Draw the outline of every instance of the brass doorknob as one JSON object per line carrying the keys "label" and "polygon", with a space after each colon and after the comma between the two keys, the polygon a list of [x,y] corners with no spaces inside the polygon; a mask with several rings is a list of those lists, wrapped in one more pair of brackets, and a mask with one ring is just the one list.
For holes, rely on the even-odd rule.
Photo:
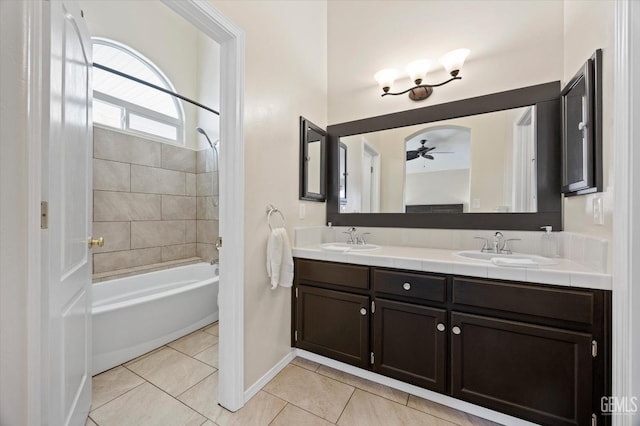
{"label": "brass doorknob", "polygon": [[91,236],[88,241],[88,245],[90,249],[94,247],[103,247],[104,245],[104,238],[102,237],[97,238],[99,239],[93,239]]}

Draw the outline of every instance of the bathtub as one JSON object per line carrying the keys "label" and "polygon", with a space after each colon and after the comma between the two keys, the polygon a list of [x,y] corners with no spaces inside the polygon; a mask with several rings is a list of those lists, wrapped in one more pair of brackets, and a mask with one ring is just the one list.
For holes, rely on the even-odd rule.
{"label": "bathtub", "polygon": [[219,284],[218,267],[205,262],[96,283],[93,287],[92,319],[93,323],[93,375],[97,374],[121,364],[200,328],[218,319],[218,310],[217,301]]}

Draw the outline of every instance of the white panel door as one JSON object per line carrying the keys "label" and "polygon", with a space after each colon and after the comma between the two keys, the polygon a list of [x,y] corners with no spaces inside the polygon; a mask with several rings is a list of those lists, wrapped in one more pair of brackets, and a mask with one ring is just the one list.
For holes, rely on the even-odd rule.
{"label": "white panel door", "polygon": [[92,263],[88,240],[91,234],[92,194],[92,174],[91,163],[93,138],[91,116],[91,41],[81,11],[75,3],[64,1],[50,1],[50,38],[50,123],[47,154],[49,167],[47,188],[49,205],[48,284],[47,294],[49,308],[48,329],[48,425],[84,425],[89,411],[91,399],[91,284]]}

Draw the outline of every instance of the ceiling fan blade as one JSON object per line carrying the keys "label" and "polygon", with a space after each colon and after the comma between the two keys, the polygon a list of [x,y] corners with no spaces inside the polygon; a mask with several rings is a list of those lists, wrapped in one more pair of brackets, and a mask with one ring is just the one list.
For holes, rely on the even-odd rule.
{"label": "ceiling fan blade", "polygon": [[429,159],[430,160],[434,160],[434,157],[432,155],[428,154],[424,155],[423,154],[423,158]]}
{"label": "ceiling fan blade", "polygon": [[453,154],[456,152],[448,151],[433,151],[435,152],[431,152],[431,154]]}
{"label": "ceiling fan blade", "polygon": [[406,161],[409,161],[417,158],[420,156],[418,152],[419,151],[407,151],[406,154]]}
{"label": "ceiling fan blade", "polygon": [[431,152],[432,151],[436,149],[436,147],[424,147],[425,149],[425,153]]}

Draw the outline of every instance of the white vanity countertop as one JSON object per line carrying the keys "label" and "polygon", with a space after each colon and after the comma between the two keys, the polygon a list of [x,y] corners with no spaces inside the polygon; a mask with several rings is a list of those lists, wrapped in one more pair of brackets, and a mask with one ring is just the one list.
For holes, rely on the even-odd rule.
{"label": "white vanity countertop", "polygon": [[344,252],[325,251],[318,244],[309,246],[292,248],[294,257],[318,260],[428,272],[517,281],[573,287],[608,290],[612,290],[612,279],[610,274],[605,274],[594,271],[581,264],[560,258],[554,259],[558,263],[554,265],[535,267],[501,267],[487,262],[464,259],[456,255],[454,250],[399,246],[382,246],[374,251],[358,252],[354,251]]}

